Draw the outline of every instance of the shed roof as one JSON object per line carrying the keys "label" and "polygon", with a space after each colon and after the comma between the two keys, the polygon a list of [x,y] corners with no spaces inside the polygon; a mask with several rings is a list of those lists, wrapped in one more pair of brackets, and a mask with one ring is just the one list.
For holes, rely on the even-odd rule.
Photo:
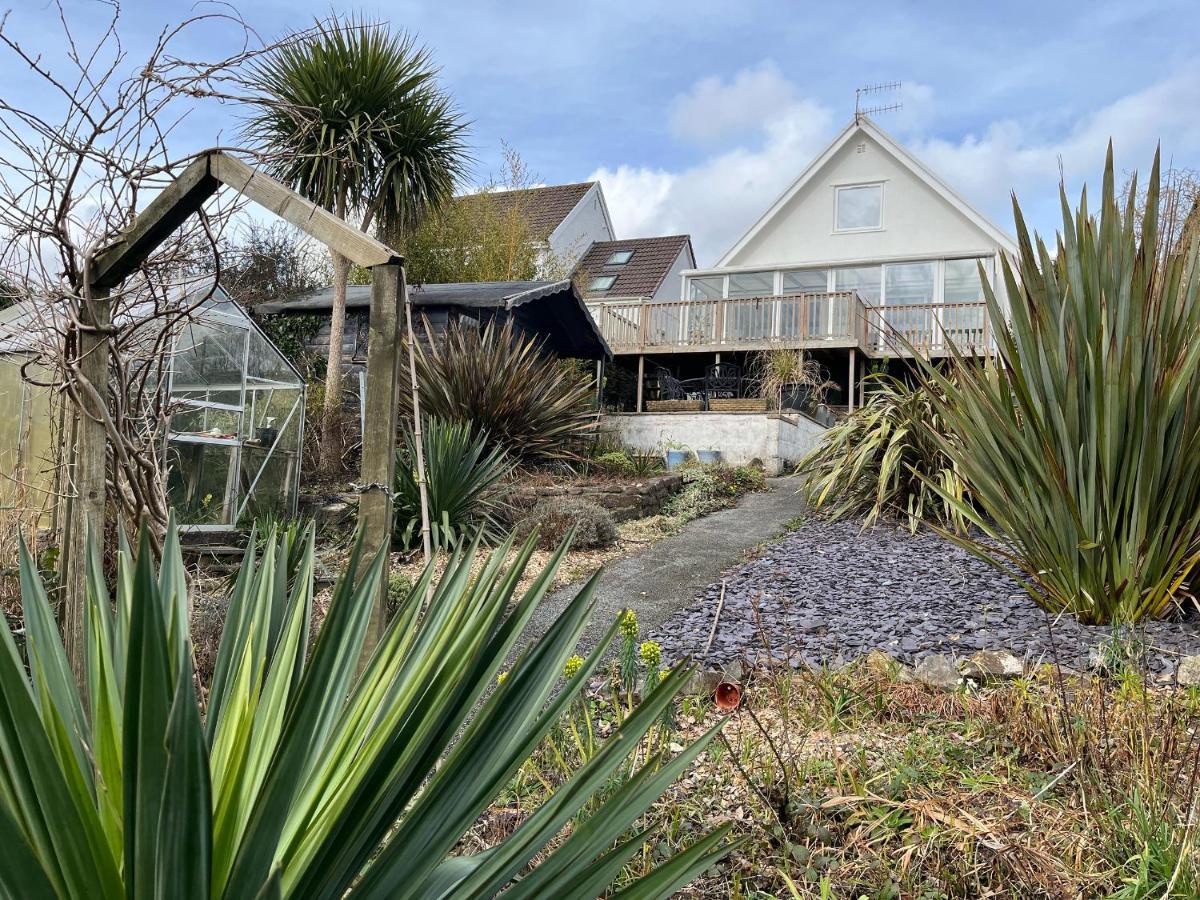
{"label": "shed roof", "polygon": [[[577,268],[582,273],[587,297],[652,297],[663,283],[681,252],[686,250],[688,260],[687,267],[695,266],[689,234],[657,237],[595,242],[581,260]],[[616,280],[609,289],[602,291],[588,290],[586,286],[596,277],[615,275]],[[608,261],[614,253],[632,252],[628,262],[609,266]]]}
{"label": "shed roof", "polygon": [[[572,280],[556,281],[524,281],[427,284],[409,287],[409,297],[416,308],[456,307],[463,309],[501,310],[509,313],[527,330],[544,336],[548,347],[559,355],[574,358],[599,359],[612,355]],[[293,300],[259,304],[254,309],[255,313],[265,315],[330,312],[333,305],[333,288],[329,287]],[[347,289],[346,305],[348,309],[370,307],[371,285],[349,285]]]}

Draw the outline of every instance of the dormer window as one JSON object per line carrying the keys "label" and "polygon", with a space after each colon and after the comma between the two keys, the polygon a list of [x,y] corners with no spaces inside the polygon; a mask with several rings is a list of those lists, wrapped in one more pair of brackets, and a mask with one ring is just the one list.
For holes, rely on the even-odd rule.
{"label": "dormer window", "polygon": [[608,259],[605,265],[626,265],[630,260],[634,251],[630,250],[613,252]]}
{"label": "dormer window", "polygon": [[588,288],[588,292],[602,292],[611,289],[617,280],[617,275],[603,275],[593,278],[590,282]]}
{"label": "dormer window", "polygon": [[835,232],[847,232],[877,230],[882,228],[882,203],[883,185],[879,183],[839,186],[835,187]]}

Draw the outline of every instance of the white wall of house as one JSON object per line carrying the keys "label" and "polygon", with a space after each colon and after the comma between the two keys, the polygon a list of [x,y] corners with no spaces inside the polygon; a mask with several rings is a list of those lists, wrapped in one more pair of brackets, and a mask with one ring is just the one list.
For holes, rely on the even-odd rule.
{"label": "white wall of house", "polygon": [[682,247],[675,261],[662,283],[655,292],[652,299],[658,301],[674,301],[679,300],[684,296],[681,292],[684,271],[694,268],[695,262],[690,251],[690,241]]}
{"label": "white wall of house", "polygon": [[[857,289],[868,303],[896,304],[966,302],[982,299],[975,260],[981,261],[1003,303],[1000,254],[1016,252],[1012,239],[988,221],[872,123],[849,126],[713,268],[685,272],[683,288],[685,299],[719,296],[753,296]],[[838,219],[838,198],[858,190],[878,198],[879,217],[857,228]]]}
{"label": "white wall of house", "polygon": [[595,241],[607,241],[616,239],[600,185],[596,182],[585,194],[549,237],[548,242],[550,251],[558,262],[562,263],[567,271],[572,270],[577,262]]}
{"label": "white wall of house", "polygon": [[[724,260],[721,266],[736,268],[875,259],[979,255],[997,250],[994,240],[865,132],[854,135],[750,240]],[[882,184],[882,225],[879,229],[840,232],[835,229],[835,202],[838,186]]]}

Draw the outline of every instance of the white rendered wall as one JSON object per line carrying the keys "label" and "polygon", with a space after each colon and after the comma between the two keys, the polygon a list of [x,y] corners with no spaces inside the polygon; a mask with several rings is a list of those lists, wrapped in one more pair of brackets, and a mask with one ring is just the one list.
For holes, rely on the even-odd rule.
{"label": "white rendered wall", "polygon": [[590,189],[550,236],[548,241],[550,249],[559,262],[563,262],[569,272],[578,261],[595,241],[609,241],[615,238],[605,212],[599,185],[595,184]]}
{"label": "white rendered wall", "polygon": [[694,451],[719,450],[724,463],[743,465],[759,460],[769,475],[779,474],[797,461],[818,442],[826,429],[802,415],[782,417],[757,413],[708,413],[651,413],[606,415],[601,422],[601,428],[610,431],[626,446],[643,451],[661,451],[671,444],[682,445]]}

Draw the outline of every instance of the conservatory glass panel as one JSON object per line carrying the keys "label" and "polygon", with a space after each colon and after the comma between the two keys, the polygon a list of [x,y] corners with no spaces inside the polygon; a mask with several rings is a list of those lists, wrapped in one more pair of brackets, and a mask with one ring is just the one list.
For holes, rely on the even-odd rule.
{"label": "conservatory glass panel", "polygon": [[890,264],[885,267],[885,321],[909,342],[919,346],[928,345],[933,339],[937,330],[932,302],[934,297],[936,264],[932,261],[900,264]]}
{"label": "conservatory glass panel", "polygon": [[[780,329],[783,336],[793,336],[801,334],[801,326],[807,323],[807,335],[820,336],[829,334],[830,312],[830,303],[829,299],[809,297],[802,300],[785,301],[781,313]],[[786,295],[809,294],[825,294],[828,290],[829,272],[825,269],[806,269],[782,272],[782,293]]]}

